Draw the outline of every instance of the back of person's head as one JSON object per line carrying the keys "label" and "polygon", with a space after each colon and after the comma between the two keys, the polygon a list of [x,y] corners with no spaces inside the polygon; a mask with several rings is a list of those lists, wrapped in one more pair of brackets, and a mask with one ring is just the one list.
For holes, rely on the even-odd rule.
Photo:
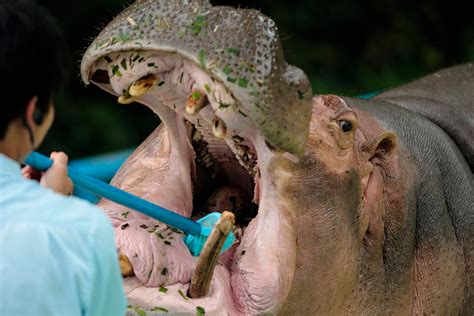
{"label": "back of person's head", "polygon": [[43,115],[48,111],[48,107],[58,89],[65,78],[67,61],[65,43],[57,23],[47,11],[32,0],[0,0],[0,87],[1,91],[0,104],[0,139],[4,138],[7,127],[13,119],[23,117],[28,103],[34,96],[38,96],[37,107]]}

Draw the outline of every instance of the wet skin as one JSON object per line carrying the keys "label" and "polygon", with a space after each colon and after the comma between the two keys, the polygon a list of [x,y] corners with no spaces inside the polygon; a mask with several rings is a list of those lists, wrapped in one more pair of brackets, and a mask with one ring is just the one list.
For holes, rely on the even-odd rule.
{"label": "wet skin", "polygon": [[[100,202],[116,226],[118,250],[133,265],[134,276],[124,279],[129,302],[148,310],[160,305],[172,312],[195,314],[197,304],[211,314],[404,314],[470,314],[473,309],[472,284],[473,224],[474,195],[472,171],[474,116],[474,67],[470,64],[444,70],[418,81],[387,92],[369,101],[331,95],[311,97],[309,82],[300,70],[285,63],[274,22],[255,11],[211,6],[200,1],[138,1],[109,24],[86,52],[81,67],[83,79],[119,97],[119,103],[139,102],[151,108],[164,122],[133,154],[113,180],[113,184],[186,216],[203,214],[215,205],[233,208],[239,200],[237,219],[242,233],[237,244],[221,257],[208,295],[199,299],[184,299],[178,292],[186,293],[196,263],[176,232],[155,221],[107,201]],[[166,295],[156,295],[158,286],[169,287]],[[253,206],[246,201],[253,195]]]}

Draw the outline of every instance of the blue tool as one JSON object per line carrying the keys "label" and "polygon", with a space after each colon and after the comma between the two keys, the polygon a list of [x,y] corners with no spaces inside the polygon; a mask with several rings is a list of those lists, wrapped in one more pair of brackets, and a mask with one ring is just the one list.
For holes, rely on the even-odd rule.
{"label": "blue tool", "polygon": [[[182,231],[187,235],[184,240],[193,255],[198,256],[202,250],[204,244],[221,215],[220,213],[210,213],[196,222],[190,219],[145,200],[101,181],[84,174],[78,172],[71,168],[68,168],[68,174],[75,186],[78,186],[100,196],[127,207],[131,208],[159,221]],[[53,161],[47,157],[36,152],[32,152],[25,160],[24,163],[39,171],[45,171],[51,167]],[[231,231],[224,243],[222,251],[224,251],[231,247],[235,240],[235,237]]]}

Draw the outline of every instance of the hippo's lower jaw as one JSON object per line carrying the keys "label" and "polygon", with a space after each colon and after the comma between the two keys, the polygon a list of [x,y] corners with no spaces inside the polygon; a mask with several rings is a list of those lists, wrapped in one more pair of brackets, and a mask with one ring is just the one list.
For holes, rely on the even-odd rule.
{"label": "hippo's lower jaw", "polygon": [[[195,218],[200,211],[199,207],[212,190],[220,186],[235,187],[254,197],[254,202],[258,204],[258,213],[248,224],[249,211],[237,215],[237,222],[247,226],[239,243],[221,257],[222,264],[217,266],[208,296],[200,299],[184,299],[181,294],[187,291],[190,277],[179,277],[176,285],[168,278],[159,279],[158,284],[143,283],[154,286],[165,285],[177,291],[168,291],[167,296],[158,296],[156,288],[142,288],[136,281],[126,280],[129,302],[147,309],[159,306],[173,312],[195,314],[197,305],[204,307],[208,313],[253,314],[270,313],[279,309],[290,289],[296,263],[296,239],[293,214],[282,205],[276,193],[272,178],[273,158],[282,155],[269,146],[246,114],[240,110],[239,103],[220,82],[213,79],[197,65],[173,53],[141,52],[124,52],[112,54],[97,62],[90,71],[92,81],[108,92],[118,96],[121,103],[136,101],[146,105],[159,115],[166,127],[166,135],[159,140],[149,140],[154,143],[141,151],[158,150],[159,142],[169,141],[170,149],[162,155],[160,160],[143,162],[157,165],[157,177],[171,179],[180,177],[180,181],[170,180],[171,186],[145,189],[141,195],[178,213]],[[181,200],[170,201],[163,197],[163,192],[169,192],[168,196],[182,196]],[[195,267],[191,264],[185,267],[179,267],[183,271],[191,271]],[[159,191],[160,196],[153,198],[153,191]]]}

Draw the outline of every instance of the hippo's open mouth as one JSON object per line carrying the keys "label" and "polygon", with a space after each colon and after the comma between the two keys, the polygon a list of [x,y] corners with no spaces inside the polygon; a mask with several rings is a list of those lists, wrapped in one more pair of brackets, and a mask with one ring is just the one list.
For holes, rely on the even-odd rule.
{"label": "hippo's open mouth", "polygon": [[[239,243],[224,254],[221,259],[221,265],[217,266],[208,296],[200,299],[184,299],[181,294],[188,288],[186,284],[173,285],[183,290],[169,293],[166,297],[157,296],[155,288],[152,302],[144,302],[150,288],[143,288],[127,297],[145,309],[158,305],[170,311],[195,313],[196,305],[203,306],[206,310],[218,313],[226,311],[232,314],[273,312],[278,309],[289,291],[295,265],[295,236],[292,216],[280,204],[271,179],[271,160],[276,155],[282,155],[266,142],[252,121],[242,109],[238,101],[219,80],[214,79],[197,64],[182,57],[178,53],[133,51],[112,53],[94,63],[90,70],[90,80],[105,90],[119,97],[119,103],[139,102],[151,108],[165,123],[175,155],[168,163],[185,166],[184,170],[189,170],[188,180],[180,187],[159,188],[192,200],[187,202],[193,206],[192,210],[180,209],[181,201],[168,203],[167,207],[189,217],[202,217],[207,210],[202,205],[216,188],[225,186],[234,188],[253,198],[254,204],[247,203],[236,215],[236,221],[241,230]],[[192,197],[186,193],[190,189],[195,193]]]}
{"label": "hippo's open mouth", "polygon": [[151,135],[125,164],[116,177],[127,180],[115,184],[164,207],[189,217],[202,216],[208,209],[202,205],[212,191],[222,186],[231,187],[249,196],[249,202],[236,212],[236,221],[244,231],[238,244],[222,255],[215,270],[208,295],[200,299],[185,299],[178,293],[186,293],[195,263],[182,242],[169,242],[168,249],[160,243],[147,246],[157,242],[132,225],[147,227],[126,218],[129,227],[137,230],[120,230],[119,234],[133,232],[143,237],[142,241],[127,241],[130,247],[141,247],[137,253],[153,247],[154,253],[146,258],[158,258],[160,270],[164,265],[160,260],[166,252],[167,273],[158,274],[154,265],[143,266],[134,249],[131,253],[136,277],[141,272],[141,281],[149,286],[164,284],[171,288],[164,297],[155,289],[141,286],[126,293],[130,303],[150,310],[159,306],[180,314],[195,314],[197,305],[204,307],[209,314],[251,314],[274,313],[281,307],[291,288],[296,262],[295,212],[288,209],[283,192],[278,191],[277,161],[303,156],[312,112],[312,93],[309,78],[299,69],[285,62],[276,24],[258,11],[214,6],[206,0],[169,1],[165,0],[141,0],[133,3],[113,20],[99,35],[85,53],[81,65],[81,74],[86,83],[93,82],[118,97],[120,103],[140,102],[159,115],[165,126]]}

